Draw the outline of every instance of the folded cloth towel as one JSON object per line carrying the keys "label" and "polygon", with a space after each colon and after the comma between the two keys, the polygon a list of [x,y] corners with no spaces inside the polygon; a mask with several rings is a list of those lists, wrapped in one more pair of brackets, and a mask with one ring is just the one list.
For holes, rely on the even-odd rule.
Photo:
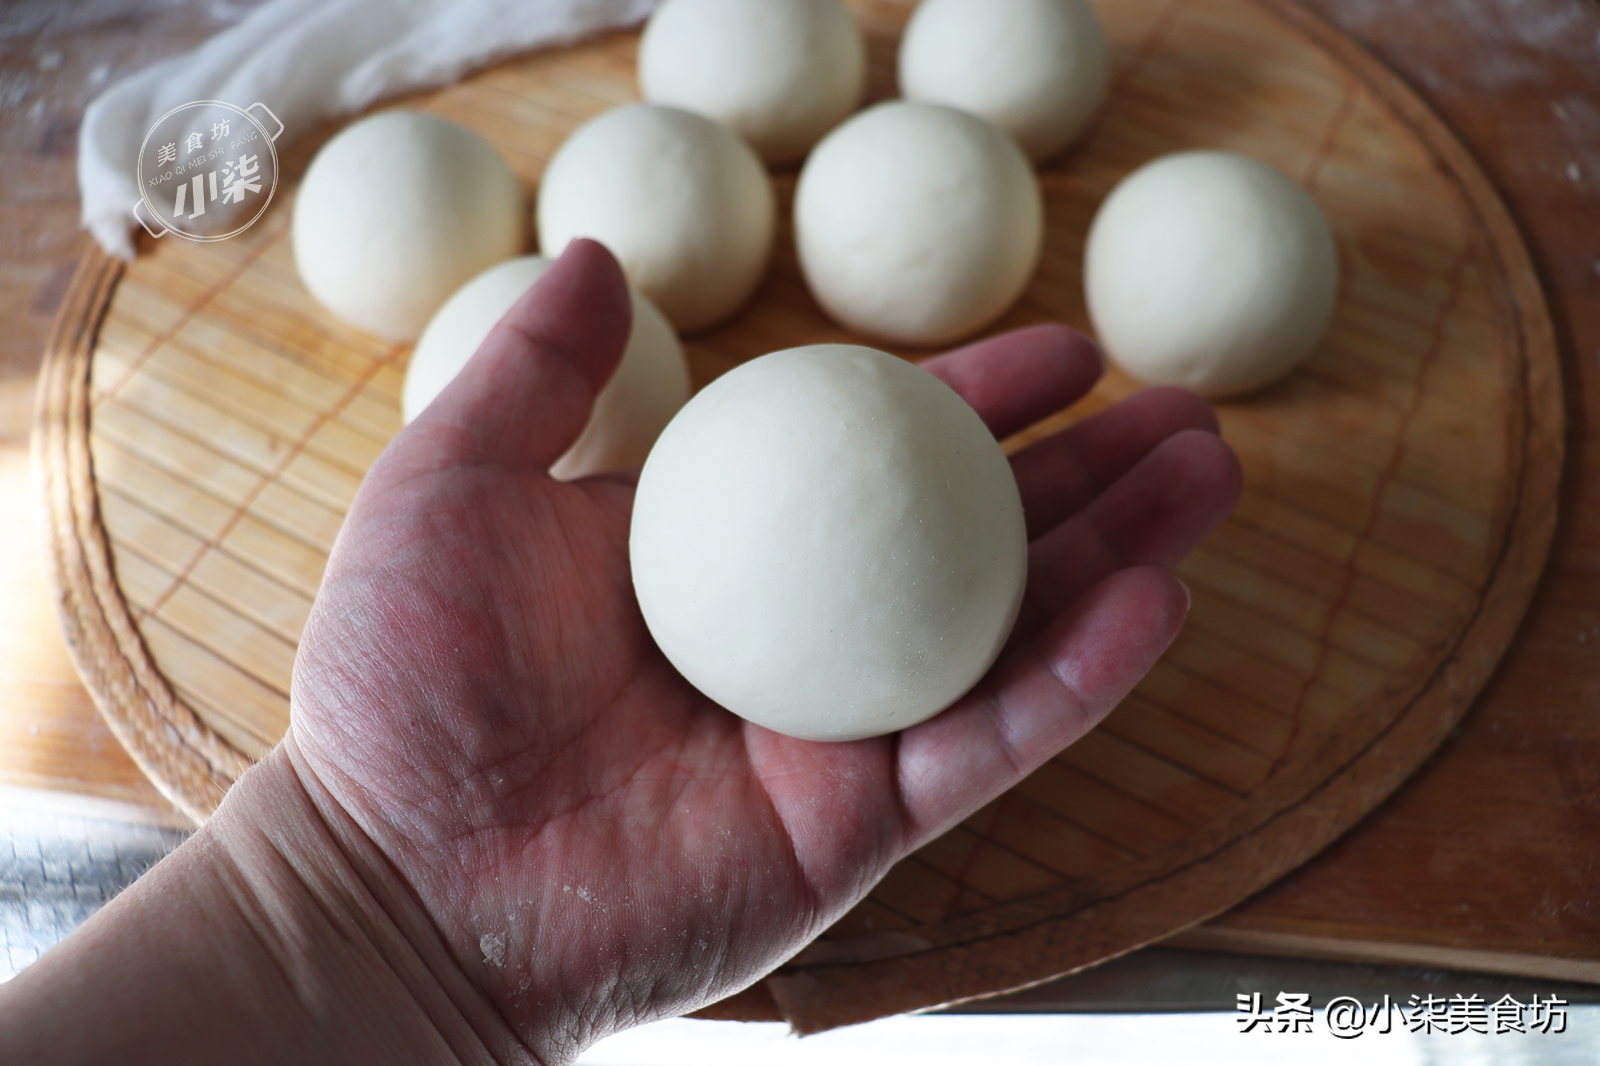
{"label": "folded cloth towel", "polygon": [[136,256],[131,235],[138,196],[135,160],[148,130],[169,109],[194,100],[219,100],[241,107],[264,102],[283,123],[289,140],[331,116],[358,111],[384,96],[455,80],[465,71],[522,51],[569,42],[602,29],[632,24],[644,18],[657,0],[270,0],[232,28],[208,40],[194,52],[166,60],[114,85],[87,107],[79,136],[78,172],[83,224],[109,253],[131,261]]}

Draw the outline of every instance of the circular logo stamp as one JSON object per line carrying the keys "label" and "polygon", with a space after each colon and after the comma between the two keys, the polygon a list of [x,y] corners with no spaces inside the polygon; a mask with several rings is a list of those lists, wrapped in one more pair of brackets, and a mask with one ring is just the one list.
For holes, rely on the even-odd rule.
{"label": "circular logo stamp", "polygon": [[[154,237],[169,232],[197,241],[214,241],[234,236],[256,221],[270,203],[278,182],[278,163],[274,143],[284,126],[263,103],[241,108],[215,100],[188,102],[167,112],[150,129],[139,152],[137,176],[143,208],[156,223],[153,227],[141,214],[139,220]],[[265,119],[276,125],[277,133],[269,133]]]}

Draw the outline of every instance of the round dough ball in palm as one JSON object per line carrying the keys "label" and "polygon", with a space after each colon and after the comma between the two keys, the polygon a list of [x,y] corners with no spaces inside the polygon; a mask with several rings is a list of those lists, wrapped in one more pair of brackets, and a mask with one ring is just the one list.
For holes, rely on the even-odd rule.
{"label": "round dough ball in palm", "polygon": [[526,200],[515,175],[486,139],[460,125],[420,112],[398,110],[379,113],[351,124],[324,145],[312,160],[297,194],[291,226],[297,270],[310,293],[337,316],[362,329],[393,341],[413,341],[439,305],[468,279],[490,265],[521,253],[526,239]]}
{"label": "round dough ball in palm", "polygon": [[630,280],[683,332],[706,327],[732,314],[754,292],[769,259],[774,231],[775,200],[769,177],[751,148],[723,126],[687,111],[652,105],[632,105],[608,111],[575,130],[547,165],[538,194],[537,219],[542,253],[554,259],[574,237],[598,239],[617,257]]}
{"label": "round dough ball in palm", "polygon": [[1162,156],[1133,172],[1115,188],[1097,212],[1087,239],[1084,273],[1088,309],[1099,338],[1113,361],[1142,382],[1183,386],[1209,397],[1231,396],[1257,389],[1288,373],[1315,345],[1329,325],[1338,285],[1337,253],[1326,220],[1314,201],[1298,184],[1259,161],[1229,152],[1199,151]]}
{"label": "round dough ball in palm", "polygon": [[[589,421],[574,444],[551,466],[550,474],[564,480],[642,464],[657,436],[690,396],[690,375],[682,348],[667,321],[649,301],[632,291],[633,325],[621,362],[597,397]],[[551,261],[538,256],[525,256],[496,265],[469,281],[441,307],[426,327],[410,359],[402,394],[402,415],[408,424],[444,389],[477,350],[497,322],[549,267]]]}
{"label": "round dough ball in palm", "polygon": [[638,73],[642,95],[648,102],[674,106],[706,116],[731,128],[751,144],[768,164],[780,165],[801,159],[822,135],[858,107],[865,86],[866,56],[864,38],[849,13],[835,0],[665,0],[652,15],[640,43]]}
{"label": "round dough ball in palm", "polygon": [[1105,99],[1110,78],[1105,36],[1087,0],[924,0],[914,12],[900,43],[899,60],[900,93],[907,99],[950,105],[980,115],[1013,136],[1033,160],[1045,159],[1067,148],[1081,133]]}
{"label": "round dough ball in palm", "polygon": [[969,114],[939,105],[890,102],[865,110],[831,132],[813,151],[799,177],[794,208],[796,242],[802,269],[811,292],[829,315],[850,329],[898,343],[929,346],[945,344],[976,331],[1003,313],[1020,296],[1037,263],[1043,236],[1042,200],[1035,174],[1014,142],[992,125]]}
{"label": "round dough ball in palm", "polygon": [[650,632],[673,665],[706,696],[752,722],[810,740],[848,740],[900,730],[941,712],[977,682],[997,658],[1018,613],[1026,571],[1026,533],[1018,489],[1004,453],[972,408],[934,376],[883,352],[852,345],[817,345],[773,353],[739,366],[699,392],[664,431],[640,474],[629,544],[634,584]]}

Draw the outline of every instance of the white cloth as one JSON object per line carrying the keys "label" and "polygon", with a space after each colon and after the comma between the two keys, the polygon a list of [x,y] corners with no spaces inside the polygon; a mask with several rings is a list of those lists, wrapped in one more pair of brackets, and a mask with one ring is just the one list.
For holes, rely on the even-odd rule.
{"label": "white cloth", "polygon": [[130,233],[137,223],[132,211],[139,199],[135,175],[138,152],[148,130],[167,110],[190,101],[219,100],[242,108],[264,102],[286,126],[280,146],[328,117],[358,111],[384,96],[456,80],[464,72],[518,52],[569,42],[600,30],[643,20],[657,0],[270,0],[233,27],[210,39],[194,52],[163,61],[113,86],[87,107],[79,135],[78,173],[83,224],[108,252],[130,261],[136,255]]}

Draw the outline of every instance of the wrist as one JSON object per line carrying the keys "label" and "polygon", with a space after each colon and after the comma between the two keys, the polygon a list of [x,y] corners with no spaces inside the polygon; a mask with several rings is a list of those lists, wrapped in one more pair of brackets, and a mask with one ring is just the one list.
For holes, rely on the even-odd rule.
{"label": "wrist", "polygon": [[424,912],[369,845],[316,800],[316,785],[303,779],[282,746],[238,782],[212,820],[192,838],[0,991],[0,1061],[41,1063],[226,1061],[240,1063],[527,1063],[535,1061],[452,959]]}
{"label": "wrist", "polygon": [[[535,1062],[481,990],[465,975],[420,902],[381,853],[306,768],[291,737],[235,786],[209,826],[219,872],[227,878],[238,914],[260,938],[284,984],[305,1012],[302,1021],[329,1029],[318,1045],[328,1061],[507,1063]],[[324,1041],[336,1034],[352,1045],[338,1053]]]}

